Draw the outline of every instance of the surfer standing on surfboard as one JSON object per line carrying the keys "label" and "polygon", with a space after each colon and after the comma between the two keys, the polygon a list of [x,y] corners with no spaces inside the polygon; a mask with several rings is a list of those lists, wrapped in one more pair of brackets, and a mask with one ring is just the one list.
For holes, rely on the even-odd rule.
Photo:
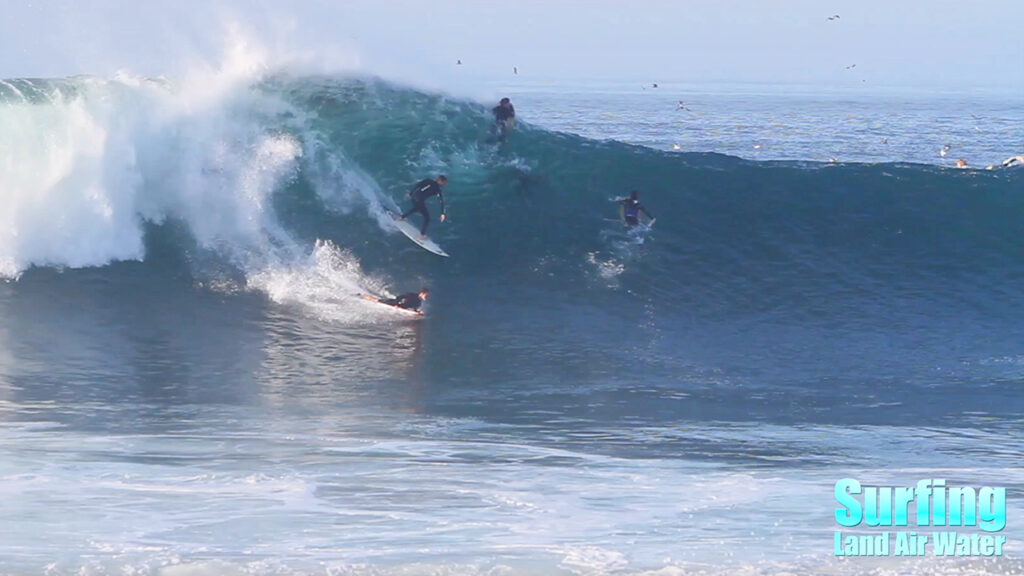
{"label": "surfer standing on surfboard", "polygon": [[498,138],[499,142],[504,142],[509,131],[514,127],[515,121],[515,110],[508,97],[501,99],[498,105],[491,110],[494,115],[498,133]]}
{"label": "surfer standing on surfboard", "polygon": [[638,200],[638,194],[635,190],[630,192],[630,197],[619,201],[620,207],[620,215],[627,226],[631,228],[640,224],[639,219],[639,215],[642,211],[646,217],[650,220],[654,218],[651,214]]}
{"label": "surfer standing on surfboard", "polygon": [[447,179],[445,175],[439,175],[436,180],[428,178],[422,180],[413,186],[409,191],[408,195],[413,204],[412,208],[399,216],[399,220],[405,220],[407,216],[415,212],[420,212],[423,216],[423,223],[420,230],[422,240],[426,240],[426,233],[430,220],[430,215],[425,203],[426,199],[435,195],[439,197],[441,212],[440,221],[444,222],[446,218],[446,213],[443,195],[441,190],[447,183]]}

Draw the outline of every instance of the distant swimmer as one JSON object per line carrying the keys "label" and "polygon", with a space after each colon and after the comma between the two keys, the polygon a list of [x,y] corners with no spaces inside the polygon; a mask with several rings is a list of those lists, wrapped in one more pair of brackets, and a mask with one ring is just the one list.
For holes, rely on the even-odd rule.
{"label": "distant swimmer", "polygon": [[946,156],[948,152],[952,147],[950,144],[945,144],[939,153],[941,157],[945,157]]}
{"label": "distant swimmer", "polygon": [[498,133],[498,141],[504,142],[509,131],[514,127],[515,121],[515,108],[507,97],[501,99],[498,105],[492,109]]}
{"label": "distant swimmer", "polygon": [[965,159],[958,159],[955,164],[956,168],[968,168],[968,165]]}
{"label": "distant swimmer", "polygon": [[438,196],[441,210],[440,221],[444,222],[446,218],[445,204],[442,189],[447,183],[447,178],[443,175],[439,175],[436,180],[427,178],[420,181],[411,188],[408,195],[413,204],[411,209],[399,216],[399,220],[405,220],[405,218],[415,212],[419,212],[423,217],[423,223],[420,230],[421,234],[421,240],[426,240],[426,233],[430,220],[430,215],[425,203],[426,199],[434,196]]}
{"label": "distant swimmer", "polygon": [[640,213],[643,213],[648,219],[653,221],[654,217],[638,200],[638,194],[635,190],[630,192],[630,197],[619,201],[620,211],[620,216],[627,226],[631,228],[640,224],[639,219]]}
{"label": "distant swimmer", "polygon": [[1000,165],[996,166],[987,166],[986,169],[1007,168],[1017,166],[1024,166],[1024,155],[1018,155],[1009,158],[1003,161]]}
{"label": "distant swimmer", "polygon": [[423,288],[417,293],[406,293],[390,299],[375,299],[380,303],[418,312],[424,301],[428,300],[429,292],[428,288]]}
{"label": "distant swimmer", "polygon": [[682,100],[681,99],[678,103],[677,110],[684,110],[689,111],[689,109],[687,108]]}

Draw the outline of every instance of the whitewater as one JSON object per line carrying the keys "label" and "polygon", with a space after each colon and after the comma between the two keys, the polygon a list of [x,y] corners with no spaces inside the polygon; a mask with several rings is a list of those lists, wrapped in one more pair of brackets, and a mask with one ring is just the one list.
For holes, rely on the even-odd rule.
{"label": "whitewater", "polygon": [[[9,574],[864,574],[1020,574],[1024,347],[1022,169],[982,169],[1021,151],[1021,99],[862,93],[855,96],[745,86],[496,86],[516,104],[520,122],[504,148],[487,144],[492,102],[408,86],[365,75],[332,75],[258,66],[241,59],[186,78],[85,77],[0,80],[0,496],[0,573]],[[1007,555],[998,558],[835,558],[833,483],[846,476],[895,487],[938,476],[961,485],[1007,487]],[[386,214],[413,182],[446,173],[449,220],[430,228],[451,259],[426,254],[391,228]],[[644,236],[625,234],[615,222],[615,200],[634,188],[659,220]],[[423,286],[432,292],[425,319],[411,321],[356,296],[408,292]]]}

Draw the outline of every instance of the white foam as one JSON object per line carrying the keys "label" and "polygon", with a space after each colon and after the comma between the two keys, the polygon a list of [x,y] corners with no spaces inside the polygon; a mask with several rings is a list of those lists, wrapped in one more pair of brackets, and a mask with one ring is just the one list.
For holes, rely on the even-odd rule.
{"label": "white foam", "polygon": [[362,272],[359,261],[350,252],[340,249],[330,241],[318,240],[312,252],[308,257],[291,262],[274,265],[252,272],[249,277],[249,287],[265,292],[276,303],[302,305],[314,311],[321,318],[345,322],[370,321],[384,317],[380,314],[387,311],[360,298],[359,294],[370,292],[379,295],[390,296],[384,279],[368,275]]}
{"label": "white foam", "polygon": [[[378,185],[312,128],[303,113],[258,86],[266,74],[279,66],[268,50],[234,26],[228,28],[221,58],[214,62],[196,61],[188,75],[175,81],[142,78],[123,71],[111,79],[79,78],[74,81],[31,84],[47,95],[0,103],[0,278],[16,278],[31,266],[82,267],[101,266],[120,260],[143,260],[145,223],[184,225],[200,248],[244,271],[249,289],[265,290],[274,301],[323,303],[340,295],[343,299],[368,290],[384,293],[383,281],[365,278],[353,256],[322,243],[310,255],[308,245],[293,238],[280,224],[271,197],[294,178],[305,161],[313,187],[329,206],[347,212],[364,206],[384,229],[387,223]],[[332,307],[329,315],[342,318],[358,316],[354,306]],[[306,147],[314,157],[306,163]]]}
{"label": "white foam", "polygon": [[137,260],[143,257],[143,220],[161,222],[170,217],[185,221],[203,246],[237,242],[251,245],[273,232],[266,201],[276,185],[293,170],[302,150],[292,136],[267,133],[251,116],[276,112],[285,105],[247,89],[265,67],[259,55],[246,59],[241,45],[230,50],[223,65],[211,73],[204,70],[178,83],[148,80],[123,73],[112,79],[80,78],[70,87],[46,86],[46,102],[8,101],[0,105],[0,259],[0,274],[10,279],[33,265],[80,267],[101,265],[118,260]]}

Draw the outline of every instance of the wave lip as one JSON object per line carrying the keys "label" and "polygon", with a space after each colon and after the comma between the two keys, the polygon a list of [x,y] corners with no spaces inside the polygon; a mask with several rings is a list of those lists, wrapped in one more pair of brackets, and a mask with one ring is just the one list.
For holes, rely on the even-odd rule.
{"label": "wave lip", "polygon": [[28,89],[6,94],[0,106],[0,123],[7,127],[0,139],[0,153],[8,160],[0,173],[5,209],[0,215],[0,275],[14,278],[31,266],[83,267],[144,258],[146,225],[160,225],[171,219],[184,223],[198,244],[239,253],[286,236],[276,222],[269,200],[295,171],[302,145],[291,135],[261,124],[259,114],[279,114],[280,102],[264,96],[254,97],[246,87],[226,92],[218,102],[188,103],[174,85],[131,78],[109,80],[85,78],[74,81],[20,81],[35,88],[31,98],[24,96]]}

